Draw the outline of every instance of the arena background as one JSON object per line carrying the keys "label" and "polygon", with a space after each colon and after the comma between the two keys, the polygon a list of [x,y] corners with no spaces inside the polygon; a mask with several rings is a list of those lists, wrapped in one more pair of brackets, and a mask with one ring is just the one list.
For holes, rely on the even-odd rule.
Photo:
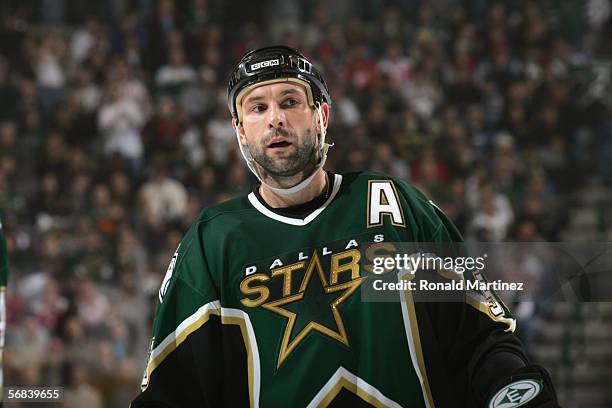
{"label": "arena background", "polygon": [[[65,386],[65,407],[125,407],[138,391],[147,351],[156,294],[176,245],[201,208],[249,191],[253,181],[237,149],[226,105],[227,72],[247,50],[279,42],[300,49],[319,64],[330,86],[333,103],[329,138],[335,142],[327,166],[337,172],[367,169],[386,172],[415,184],[436,200],[469,239],[489,241],[612,241],[612,135],[610,77],[610,9],[609,1],[408,1],[323,1],[119,0],[96,2],[72,0],[0,1],[0,214],[8,242],[10,263],[7,344],[4,356],[5,386]],[[563,407],[612,407],[612,303],[525,303],[512,305],[530,355],[551,370]]]}

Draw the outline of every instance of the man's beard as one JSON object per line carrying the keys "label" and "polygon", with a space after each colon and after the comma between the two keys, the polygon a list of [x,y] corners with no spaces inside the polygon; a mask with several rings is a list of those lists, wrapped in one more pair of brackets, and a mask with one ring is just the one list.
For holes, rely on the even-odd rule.
{"label": "man's beard", "polygon": [[[256,162],[264,171],[266,175],[272,178],[290,178],[305,172],[309,172],[315,167],[317,160],[317,153],[315,148],[316,142],[312,129],[307,129],[305,134],[301,142],[296,133],[287,129],[279,128],[271,131],[265,135],[257,146],[250,147],[251,154]],[[281,158],[272,158],[265,154],[270,140],[279,135],[284,137],[291,143],[295,150],[291,155]]]}

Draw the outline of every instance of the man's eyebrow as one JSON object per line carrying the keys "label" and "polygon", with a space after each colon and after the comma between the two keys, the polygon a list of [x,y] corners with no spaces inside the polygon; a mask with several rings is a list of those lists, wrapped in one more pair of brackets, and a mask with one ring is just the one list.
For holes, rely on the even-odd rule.
{"label": "man's eyebrow", "polygon": [[243,102],[246,103],[254,102],[265,99],[264,96],[250,96]]}
{"label": "man's eyebrow", "polygon": [[[298,95],[302,94],[297,89],[291,88],[289,88],[284,90],[280,93],[281,98],[282,97],[288,95]],[[265,98],[265,96],[261,95],[257,96],[250,96],[245,99],[243,103],[251,103],[266,99]]]}
{"label": "man's eyebrow", "polygon": [[284,96],[290,94],[300,94],[300,92],[296,89],[290,88],[281,92],[281,96]]}

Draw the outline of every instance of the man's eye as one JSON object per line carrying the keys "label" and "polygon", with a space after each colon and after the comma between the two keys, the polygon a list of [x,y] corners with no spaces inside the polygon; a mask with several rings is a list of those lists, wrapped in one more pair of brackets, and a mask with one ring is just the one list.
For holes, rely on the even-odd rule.
{"label": "man's eye", "polygon": [[289,106],[294,106],[298,104],[299,103],[296,99],[290,98],[291,99],[287,99],[284,103],[284,105]]}
{"label": "man's eye", "polygon": [[252,106],[251,109],[252,112],[257,112],[255,113],[263,112],[265,110],[265,106],[261,104],[257,104]]}

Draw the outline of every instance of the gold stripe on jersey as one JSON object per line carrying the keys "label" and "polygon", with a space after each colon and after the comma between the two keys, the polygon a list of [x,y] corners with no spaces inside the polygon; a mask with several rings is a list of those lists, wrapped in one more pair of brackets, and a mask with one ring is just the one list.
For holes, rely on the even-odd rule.
{"label": "gold stripe on jersey", "polygon": [[[407,340],[412,344],[414,351],[414,355],[411,349],[410,353],[413,358],[413,366],[415,359],[417,366],[414,368],[420,373],[425,401],[427,408],[435,408],[435,407],[427,374],[421,343],[416,312],[414,305],[414,301],[410,290],[405,290],[403,293],[404,298],[402,299],[401,306],[406,314],[407,319],[404,320],[404,324],[409,324],[409,327],[405,327],[411,332]],[[408,272],[398,279],[400,280],[410,280],[415,276]]]}
{"label": "gold stripe on jersey", "polygon": [[[199,313],[202,313],[199,317],[179,332],[172,333],[165,338],[171,339],[173,335],[175,339],[165,346],[162,351],[150,360],[147,369],[147,377],[149,378],[154,371],[163,361],[166,357],[180,346],[187,338],[191,334],[200,328],[209,321],[211,315],[220,316],[221,320],[221,324],[238,325],[246,348],[248,375],[249,399],[251,408],[259,407],[258,397],[259,391],[255,384],[256,369],[254,359],[259,357],[254,356],[253,348],[255,345],[251,343],[246,318],[238,316],[230,316],[223,312],[229,309],[223,309],[218,306],[214,306],[207,308],[202,312],[202,308],[218,302],[212,302],[199,309],[193,314],[184,320],[184,322],[194,317]],[[146,385],[142,390],[146,390]],[[162,341],[160,345],[166,342]]]}
{"label": "gold stripe on jersey", "polygon": [[344,388],[349,391],[356,395],[371,405],[377,408],[388,408],[388,405],[385,404],[378,400],[372,395],[362,388],[361,388],[356,384],[349,381],[345,378],[341,378],[338,382],[330,391],[317,407],[320,408],[328,407],[340,392]]}
{"label": "gold stripe on jersey", "polygon": [[379,408],[401,408],[400,404],[390,399],[379,390],[363,379],[348,371],[344,367],[340,366],[307,406],[307,408],[325,408],[330,406],[343,389],[354,394],[372,406]]}

